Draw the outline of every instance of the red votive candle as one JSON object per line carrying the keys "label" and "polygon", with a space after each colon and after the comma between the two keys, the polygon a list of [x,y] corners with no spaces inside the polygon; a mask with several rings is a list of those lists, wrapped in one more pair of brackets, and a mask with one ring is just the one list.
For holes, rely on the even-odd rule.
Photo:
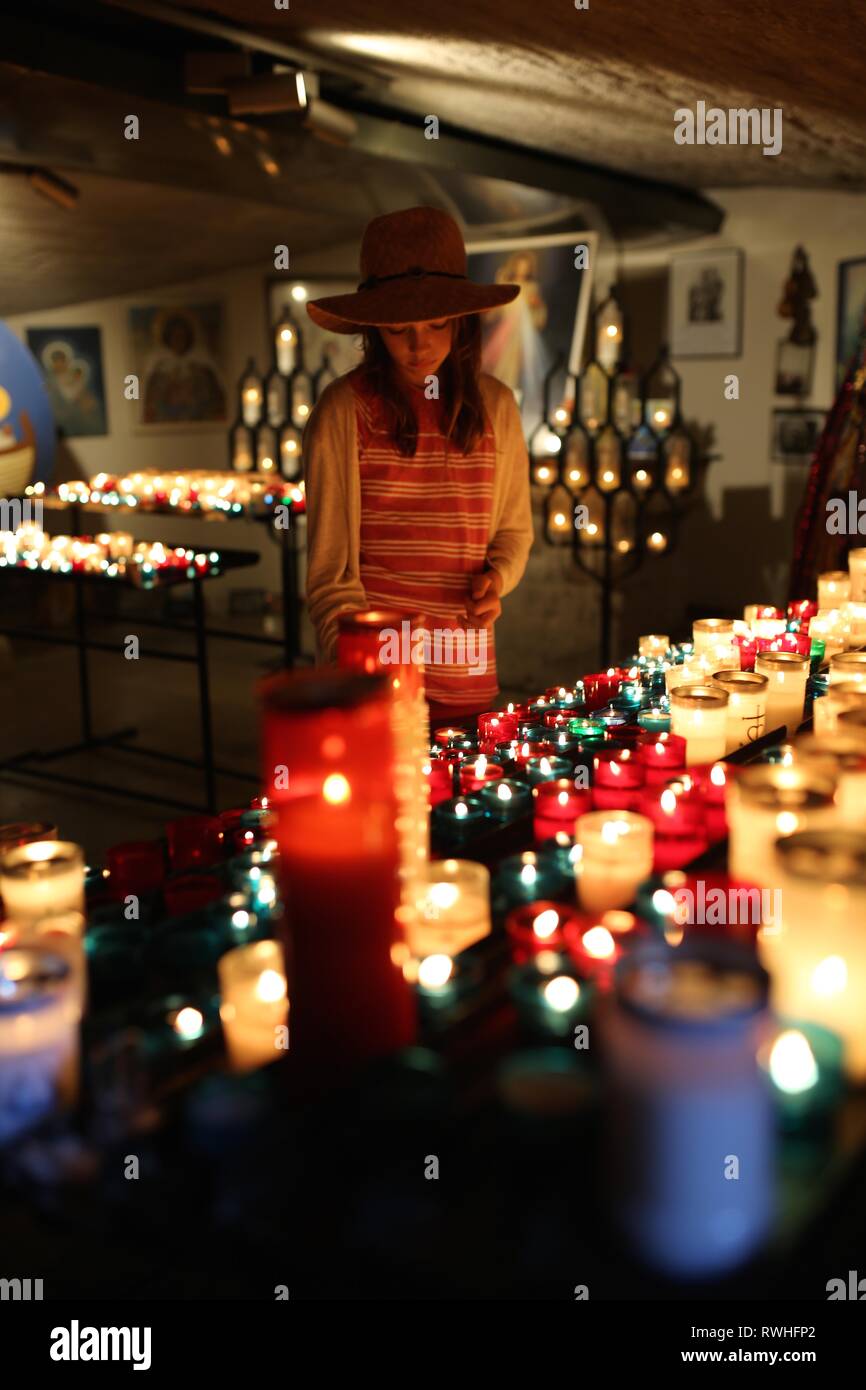
{"label": "red votive candle", "polygon": [[461,764],[458,775],[461,794],[466,795],[479,791],[483,787],[501,778],[504,774],[504,769],[500,764],[488,762],[487,757],[483,754],[473,760],[468,760]]}
{"label": "red votive candle", "polygon": [[733,638],[734,644],[739,648],[740,669],[748,671],[754,671],[756,657],[758,649],[757,639],[737,634]]}
{"label": "red votive candle", "polygon": [[505,924],[515,962],[520,965],[544,950],[561,951],[565,949],[564,928],[578,917],[577,911],[561,903],[541,899],[515,907],[506,915]]}
{"label": "red votive candle", "polygon": [[575,787],[570,778],[559,778],[537,784],[533,789],[533,827],[536,844],[555,838],[558,832],[565,831],[572,836],[576,818],[592,808],[592,794],[589,788]]}
{"label": "red votive candle", "polygon": [[[414,1000],[402,969],[407,950],[398,922],[399,866],[390,689],[387,677],[312,671],[278,675],[263,683],[265,774],[274,763],[301,764],[301,777],[289,778],[289,788],[274,791],[281,889],[287,907],[283,927],[291,969],[291,1039],[289,1074],[301,1091],[343,1079],[347,1068],[406,1046],[415,1038]],[[299,780],[306,793],[292,794]]]}
{"label": "red votive candle", "polygon": [[497,743],[507,742],[516,736],[518,727],[518,716],[514,713],[510,713],[504,710],[483,713],[478,716],[477,722],[479,745],[490,745],[481,750],[492,754]]}
{"label": "red votive candle", "polygon": [[569,711],[555,710],[548,710],[543,714],[542,723],[553,730],[566,729],[569,722],[574,717],[574,713]]}
{"label": "red votive candle", "polygon": [[705,823],[708,836],[712,842],[725,838],[728,832],[726,813],[726,808],[730,771],[721,761],[716,763],[692,766],[689,771],[696,793],[702,797],[704,803]]}
{"label": "red votive candle", "polygon": [[811,638],[807,632],[802,630],[798,632],[786,632],[780,636],[778,650],[796,652],[802,655],[811,656]]}
{"label": "red votive candle", "polygon": [[360,674],[385,674],[396,691],[413,698],[423,687],[425,650],[429,636],[427,620],[421,615],[397,609],[371,609],[339,614],[336,650],[337,663],[340,669]]}
{"label": "red votive candle", "polygon": [[554,742],[542,741],[522,741],[516,747],[514,761],[524,768],[530,759],[536,757],[550,757],[556,755],[556,748]]}
{"label": "red votive candle", "polygon": [[441,801],[450,799],[454,796],[452,759],[443,757],[432,757],[423,766],[424,774],[428,781],[431,806],[436,805]]}
{"label": "red votive candle", "polygon": [[244,807],[234,808],[220,813],[219,818],[220,824],[223,830],[226,835],[231,835],[240,828],[241,818],[248,808]]}
{"label": "red votive candle", "polygon": [[650,932],[640,918],[625,910],[610,910],[597,915],[582,911],[575,912],[563,929],[566,948],[579,976],[594,983],[602,993],[611,989],[614,966],[638,940],[649,938]]}
{"label": "red votive candle", "polygon": [[438,727],[434,732],[433,741],[441,748],[446,748],[458,740],[466,740],[468,737],[468,731],[464,728],[453,726]]}
{"label": "red votive candle", "polygon": [[225,883],[217,875],[199,874],[190,874],[167,879],[163,887],[163,894],[166,911],[170,918],[183,916],[196,911],[225,896],[226,890]]}
{"label": "red votive candle", "polygon": [[644,785],[644,769],[632,749],[611,747],[600,749],[593,755],[593,765],[594,771],[593,782],[594,788],[631,791],[637,790]]}
{"label": "red votive candle", "polygon": [[214,865],[225,856],[225,834],[219,817],[199,816],[188,816],[169,822],[166,828],[170,866],[173,873]]}
{"label": "red votive candle", "polygon": [[669,780],[672,776],[685,768],[686,760],[686,738],[666,731],[655,733],[644,732],[636,751],[638,760],[646,772],[646,786],[658,786]]}
{"label": "red votive candle", "polygon": [[817,614],[817,602],[807,599],[802,599],[795,601],[789,602],[787,606],[787,615],[788,619],[799,619],[801,622],[808,621]]}
{"label": "red votive candle", "polygon": [[621,681],[619,675],[613,671],[600,673],[594,673],[583,677],[584,691],[584,698],[587,711],[591,711],[604,707],[619,691]]}
{"label": "red votive candle", "polygon": [[159,841],[123,842],[107,850],[107,866],[109,870],[109,884],[111,897],[116,900],[122,900],[128,895],[144,894],[158,890],[165,880],[166,870],[164,845]]}

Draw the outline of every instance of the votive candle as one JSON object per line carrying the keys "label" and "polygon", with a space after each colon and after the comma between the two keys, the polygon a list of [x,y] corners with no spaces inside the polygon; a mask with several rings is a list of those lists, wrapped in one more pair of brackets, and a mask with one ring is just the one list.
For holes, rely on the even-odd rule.
{"label": "votive candle", "polygon": [[711,679],[727,693],[725,755],[761,738],[765,729],[768,682],[767,675],[753,671],[723,669],[714,673]]}
{"label": "votive candle", "polygon": [[724,756],[726,747],[728,694],[721,687],[707,684],[686,684],[675,688],[671,693],[672,732],[686,739],[686,764],[710,762]]}

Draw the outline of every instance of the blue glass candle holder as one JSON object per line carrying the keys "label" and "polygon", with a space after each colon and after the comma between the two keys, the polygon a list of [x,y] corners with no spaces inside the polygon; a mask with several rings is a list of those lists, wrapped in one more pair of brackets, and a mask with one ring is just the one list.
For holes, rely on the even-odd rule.
{"label": "blue glass candle holder", "polygon": [[471,948],[453,957],[442,955],[431,956],[419,961],[415,987],[420,1022],[435,1029],[455,1022],[455,1016],[464,1012],[485,981],[484,958]]}
{"label": "blue glass candle holder", "polygon": [[565,832],[558,832],[555,838],[543,841],[538,847],[538,860],[544,867],[551,866],[557,875],[560,899],[576,899],[575,864],[581,854],[581,847],[575,843],[574,839]]}
{"label": "blue glass candle holder", "polygon": [[670,710],[663,707],[659,704],[640,710],[637,715],[637,724],[646,731],[654,733],[669,732],[671,723]]}
{"label": "blue glass candle holder", "polygon": [[444,840],[455,843],[462,843],[471,839],[486,828],[487,816],[486,807],[480,796],[471,795],[457,797],[437,804],[431,811],[431,829]]}
{"label": "blue glass candle holder", "polygon": [[779,1032],[761,1051],[759,1059],[770,1080],[779,1128],[784,1134],[806,1136],[825,1131],[831,1124],[846,1090],[843,1041],[835,1032],[811,1022],[782,1017],[777,1020]]}
{"label": "blue glass candle holder", "polygon": [[553,755],[527,758],[525,766],[526,775],[531,786],[535,786],[542,782],[553,780],[562,777],[570,776],[572,769],[572,763],[563,757]]}
{"label": "blue glass candle holder", "polygon": [[233,889],[246,895],[254,911],[261,916],[275,910],[278,904],[278,897],[276,873],[277,855],[270,847],[246,851],[230,860],[227,867],[229,881]]}
{"label": "blue glass candle holder", "polygon": [[513,967],[509,973],[508,987],[523,1030],[531,1037],[549,1040],[574,1036],[575,1026],[588,1022],[596,992],[591,984],[577,978],[574,965],[568,956],[556,951],[541,951],[524,965]]}
{"label": "blue glass candle holder", "polygon": [[196,994],[178,993],[161,997],[150,1004],[144,1016],[145,1052],[150,1060],[159,1064],[170,1063],[199,1050],[216,1048],[221,1038],[218,996],[211,994]]}
{"label": "blue glass candle holder", "polygon": [[617,730],[631,722],[631,715],[613,705],[608,705],[594,712],[594,720],[603,725],[608,737],[613,736]]}
{"label": "blue glass candle holder", "polygon": [[510,778],[503,778],[481,789],[478,796],[491,820],[500,823],[509,823],[529,814],[532,807],[532,788],[525,782]]}
{"label": "blue glass candle holder", "polygon": [[541,899],[563,900],[565,896],[561,873],[557,864],[531,851],[508,857],[501,861],[492,880],[491,891],[491,901],[494,918],[501,919],[514,907]]}

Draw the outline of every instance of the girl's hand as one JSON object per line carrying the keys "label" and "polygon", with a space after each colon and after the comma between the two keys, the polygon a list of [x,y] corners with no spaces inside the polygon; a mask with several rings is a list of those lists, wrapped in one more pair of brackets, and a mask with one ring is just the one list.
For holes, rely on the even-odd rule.
{"label": "girl's hand", "polygon": [[466,609],[468,618],[480,626],[489,627],[501,616],[502,608],[499,596],[501,591],[502,581],[500,574],[494,568],[471,577],[471,595],[467,600]]}

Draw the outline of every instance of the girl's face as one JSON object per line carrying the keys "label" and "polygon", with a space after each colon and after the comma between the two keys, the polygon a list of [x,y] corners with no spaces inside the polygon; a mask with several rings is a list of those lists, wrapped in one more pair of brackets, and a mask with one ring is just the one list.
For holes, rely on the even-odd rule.
{"label": "girl's face", "polygon": [[383,341],[398,370],[413,386],[424,387],[426,377],[437,373],[450,351],[452,342],[453,319],[382,326],[380,330]]}

